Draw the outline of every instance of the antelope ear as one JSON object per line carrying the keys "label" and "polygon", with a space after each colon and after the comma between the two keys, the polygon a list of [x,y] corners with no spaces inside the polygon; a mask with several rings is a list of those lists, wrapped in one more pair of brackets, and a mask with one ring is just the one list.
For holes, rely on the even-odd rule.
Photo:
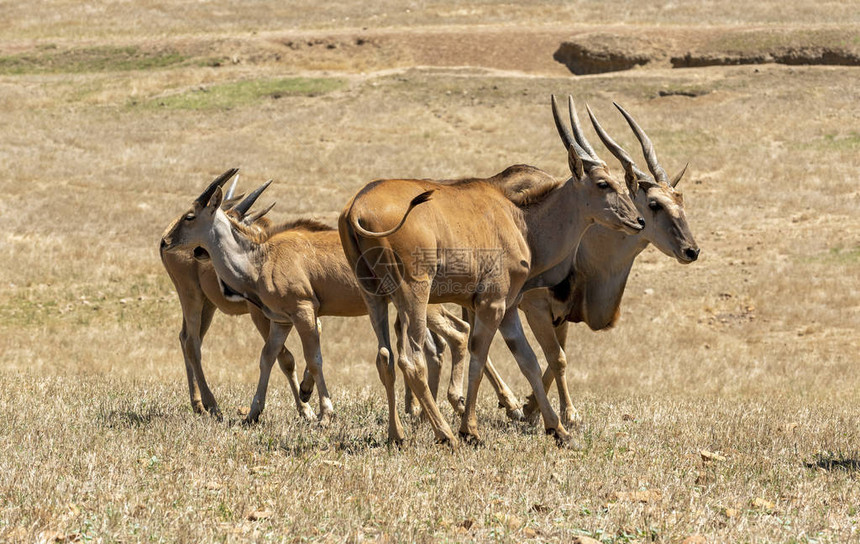
{"label": "antelope ear", "polygon": [[577,180],[581,180],[584,176],[584,167],[583,162],[577,153],[574,146],[572,144],[568,149],[568,156],[569,168],[571,172]]}
{"label": "antelope ear", "polygon": [[688,162],[681,171],[677,174],[670,180],[669,184],[672,188],[676,187],[686,172],[689,165]]}
{"label": "antelope ear", "polygon": [[219,208],[220,208],[223,198],[223,193],[221,187],[217,187],[208,202],[206,206],[207,209],[211,209],[213,212]]}
{"label": "antelope ear", "polygon": [[625,181],[629,191],[630,191],[631,195],[635,195],[639,189],[639,184],[638,179],[634,173],[629,171],[625,173]]}

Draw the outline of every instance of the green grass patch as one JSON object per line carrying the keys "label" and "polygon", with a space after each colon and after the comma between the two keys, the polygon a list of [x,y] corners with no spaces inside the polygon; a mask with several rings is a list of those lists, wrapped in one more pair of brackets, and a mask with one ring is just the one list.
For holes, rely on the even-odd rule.
{"label": "green grass patch", "polygon": [[331,78],[313,78],[296,77],[291,78],[242,81],[210,86],[162,97],[148,101],[144,106],[186,110],[227,109],[251,105],[266,99],[276,99],[288,96],[314,96],[334,91],[343,88],[346,84],[344,80]]}
{"label": "green grass patch", "polygon": [[50,73],[83,73],[146,70],[172,66],[183,62],[188,58],[172,50],[156,51],[146,51],[134,46],[122,47],[109,47],[105,46],[65,50],[60,50],[55,47],[40,47],[37,51],[0,57],[0,74],[7,75]]}
{"label": "green grass patch", "polygon": [[828,133],[823,136],[819,143],[820,146],[828,149],[839,150],[854,150],[860,148],[860,132],[852,131],[845,135],[841,135],[834,133]]}
{"label": "green grass patch", "polygon": [[834,247],[829,250],[825,258],[828,262],[839,264],[849,264],[860,263],[860,247],[846,248]]}
{"label": "green grass patch", "polygon": [[833,265],[847,265],[860,264],[860,246],[856,247],[834,247],[829,249],[825,252],[821,252],[814,255],[799,258],[799,262]]}

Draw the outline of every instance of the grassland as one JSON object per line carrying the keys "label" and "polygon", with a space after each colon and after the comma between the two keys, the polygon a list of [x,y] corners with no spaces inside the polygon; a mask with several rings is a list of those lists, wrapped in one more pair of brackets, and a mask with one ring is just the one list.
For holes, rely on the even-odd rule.
{"label": "grassland", "polygon": [[[371,10],[347,1],[324,15],[309,5],[260,4],[259,11],[220,1],[197,5],[49,2],[39,10],[12,5],[0,25],[0,163],[0,251],[0,541],[216,542],[565,542],[586,535],[606,543],[678,542],[697,534],[706,542],[848,542],[860,538],[860,407],[860,248],[857,67],[775,65],[642,69],[580,78],[515,57],[522,66],[409,66],[411,56],[386,54],[368,42],[358,54],[352,33],[385,26],[407,43],[411,32],[436,25],[474,38],[487,29],[468,25],[525,22],[537,31],[579,13],[578,26],[605,22],[667,26],[707,22],[791,27],[802,16],[817,24],[856,24],[856,10],[823,3],[757,4],[740,14],[733,2],[635,10],[623,2],[531,5],[381,2]],[[515,163],[531,163],[561,177],[568,169],[547,105],[550,93],[570,94],[593,107],[608,131],[633,152],[636,142],[610,102],[622,103],[649,132],[668,171],[691,165],[681,187],[702,256],[685,268],[651,248],[634,265],[618,327],[602,334],[575,327],[568,342],[571,387],[584,422],[579,432],[584,451],[558,450],[539,428],[507,421],[486,386],[478,410],[486,445],[450,452],[433,444],[427,424],[407,425],[408,443],[400,450],[385,445],[386,405],[372,359],[376,345],[367,319],[324,319],[322,349],[337,417],[329,429],[298,421],[284,378],[274,377],[262,423],[250,429],[236,425],[254,390],[260,341],[248,319],[217,316],[204,345],[204,368],[227,418],[222,423],[191,413],[178,340],[181,312],[156,250],[161,232],[213,176],[237,165],[245,188],[275,177],[266,197],[277,200],[275,218],[313,216],[332,224],[346,199],[373,178],[487,176]],[[490,353],[513,389],[524,398],[528,388],[501,341]],[[316,33],[345,32],[351,38],[293,51],[284,42]],[[287,346],[301,354],[296,337]]]}

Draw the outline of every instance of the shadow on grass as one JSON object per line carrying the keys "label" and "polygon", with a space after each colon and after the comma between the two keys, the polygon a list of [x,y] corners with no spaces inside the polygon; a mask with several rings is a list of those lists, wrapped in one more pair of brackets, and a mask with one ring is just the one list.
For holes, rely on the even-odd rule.
{"label": "shadow on grass", "polygon": [[335,451],[350,455],[366,454],[370,450],[388,447],[387,441],[374,435],[363,435],[355,436],[339,432],[328,435],[323,430],[319,433],[304,432],[288,437],[279,437],[262,434],[257,439],[259,446],[266,451],[278,451],[283,454],[292,457],[303,457],[307,454],[328,451]]}
{"label": "shadow on grass", "polygon": [[170,418],[175,415],[162,410],[158,408],[150,408],[141,410],[114,410],[100,413],[97,420],[103,425],[109,428],[128,427],[145,427],[157,420],[162,420]]}
{"label": "shadow on grass", "polygon": [[503,433],[518,433],[523,436],[544,435],[543,421],[539,418],[534,422],[523,420],[519,421],[510,419],[505,413],[504,409],[500,409],[479,423],[479,425],[484,425],[489,429],[493,429]]}
{"label": "shadow on grass", "polygon": [[830,454],[822,454],[817,456],[815,460],[804,464],[808,468],[820,468],[829,471],[841,470],[848,472],[855,472],[860,471],[860,459],[834,455]]}

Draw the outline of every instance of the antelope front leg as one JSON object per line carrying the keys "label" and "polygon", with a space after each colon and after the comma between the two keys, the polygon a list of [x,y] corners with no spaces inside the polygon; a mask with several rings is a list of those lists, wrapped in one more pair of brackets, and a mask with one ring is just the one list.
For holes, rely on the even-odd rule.
{"label": "antelope front leg", "polygon": [[277,360],[282,371],[286,376],[292,392],[298,413],[302,419],[309,421],[314,419],[315,415],[313,410],[307,402],[302,399],[300,387],[295,370],[295,358],[285,346],[278,356]]}
{"label": "antelope front leg", "polygon": [[543,386],[540,366],[534,353],[527,341],[520,321],[518,312],[516,307],[512,307],[506,313],[499,328],[508,346],[515,358],[522,372],[529,382],[535,395],[543,417],[547,434],[554,436],[559,444],[570,442],[571,437],[550,405]]}
{"label": "antelope front leg", "polygon": [[260,373],[257,390],[251,405],[249,413],[244,420],[245,424],[249,424],[256,423],[265,406],[268,384],[272,368],[278,355],[282,349],[290,328],[286,325],[272,322],[270,326],[269,334],[260,356]]}
{"label": "antelope front leg", "polygon": [[[582,424],[582,419],[572,402],[572,397],[569,392],[566,376],[566,368],[567,364],[566,353],[566,341],[569,322],[563,320],[558,326],[554,327],[555,345],[558,346],[559,353],[556,359],[558,366],[550,368],[555,372],[559,396],[561,404],[561,416],[564,423],[572,427],[577,427]],[[544,380],[546,384],[546,376]]]}
{"label": "antelope front leg", "polygon": [[201,351],[202,341],[214,315],[215,307],[202,301],[197,301],[191,304],[183,304],[183,326],[180,337],[189,385],[189,390],[192,407],[196,413],[208,413],[221,420],[221,414],[214,396],[207,384],[201,362]]}
{"label": "antelope front leg", "polygon": [[[282,371],[285,375],[290,386],[299,415],[304,419],[309,420],[314,419],[315,415],[313,411],[307,403],[301,399],[298,382],[295,370],[295,359],[291,352],[284,346],[278,355],[277,360]],[[268,338],[270,327],[270,322],[257,307],[249,304],[249,312],[253,322],[264,339]],[[283,324],[287,329],[287,336],[292,328],[292,324]]]}
{"label": "antelope front leg", "polygon": [[199,387],[195,376],[194,371],[189,354],[190,350],[185,346],[189,341],[189,334],[186,321],[184,317],[179,337],[180,344],[183,355],[191,404],[194,413],[198,414],[202,414],[206,411],[203,404]]}
{"label": "antelope front leg", "polygon": [[314,307],[301,307],[293,316],[294,324],[301,339],[306,365],[312,376],[318,392],[320,405],[319,421],[321,425],[328,425],[333,415],[333,406],[328,392],[323,373],[323,362],[320,345],[319,332],[317,326],[316,313]]}
{"label": "antelope front leg", "polygon": [[[468,322],[458,318],[445,310],[443,314],[450,328],[457,327],[451,335],[452,355],[452,367],[448,398],[459,414],[463,414],[464,400],[461,395],[463,374],[468,346],[469,333],[471,329]],[[507,416],[512,420],[519,421],[524,418],[519,402],[515,395],[503,380],[488,356],[484,370],[484,374],[488,379],[496,393],[500,407],[505,408]],[[430,327],[432,331],[434,324],[430,320]],[[466,310],[464,317],[470,313]],[[428,321],[431,315],[428,311]]]}
{"label": "antelope front leg", "polygon": [[[577,411],[573,405],[566,378],[566,369],[567,363],[564,348],[564,341],[560,338],[566,338],[567,324],[566,320],[556,328],[552,323],[552,317],[548,310],[544,311],[529,308],[525,312],[528,323],[546,358],[548,366],[543,375],[543,381],[544,390],[548,391],[554,379],[557,384],[562,423],[572,427],[579,425],[581,420]],[[528,397],[525,411],[527,418],[537,413],[538,405],[536,397],[532,394]]]}

